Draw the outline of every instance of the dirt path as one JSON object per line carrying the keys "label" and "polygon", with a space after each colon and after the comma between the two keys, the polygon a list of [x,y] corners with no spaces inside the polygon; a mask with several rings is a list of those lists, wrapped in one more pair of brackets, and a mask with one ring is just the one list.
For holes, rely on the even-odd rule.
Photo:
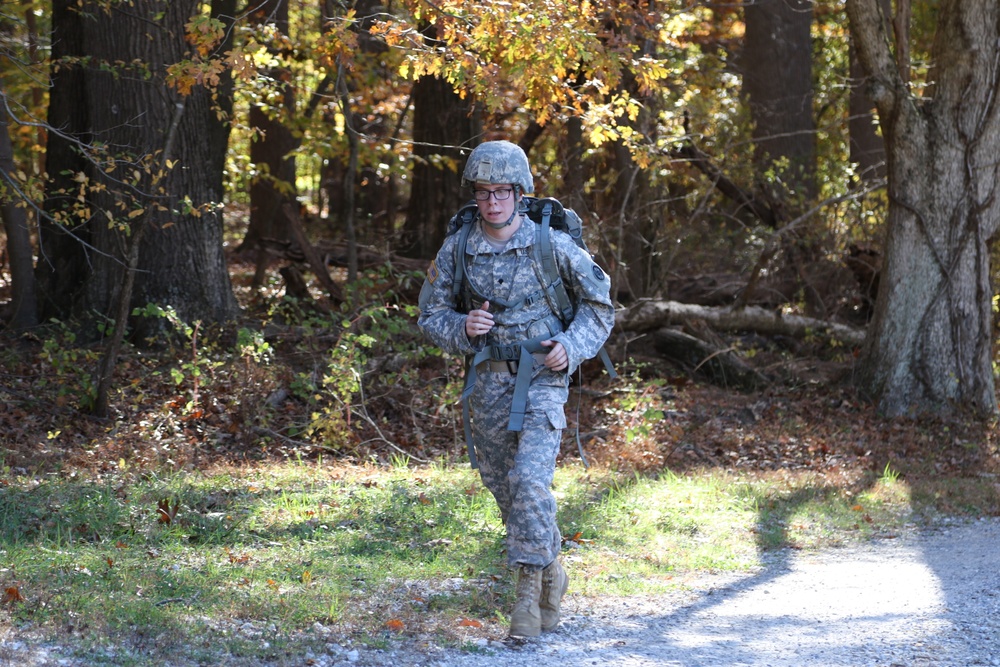
{"label": "dirt path", "polygon": [[[539,639],[519,643],[481,640],[475,651],[439,648],[432,642],[403,642],[385,650],[331,646],[328,653],[281,660],[281,667],[383,666],[388,667],[550,667],[554,666],[673,667],[820,667],[941,667],[1000,666],[1000,519],[958,523],[949,521],[934,529],[868,544],[819,552],[781,551],[756,573],[691,578],[687,591],[666,596],[591,600],[571,593],[566,599],[561,629]],[[34,648],[5,640],[0,643],[0,664],[28,667],[87,667],[57,650]]]}
{"label": "dirt path", "polygon": [[934,530],[870,544],[813,553],[789,550],[778,554],[768,566],[750,575],[698,578],[688,593],[656,598],[625,598],[592,603],[571,595],[566,602],[566,619],[559,631],[519,646],[490,642],[478,656],[449,651],[420,654],[407,651],[358,657],[369,665],[438,665],[442,667],[588,665],[625,667],[710,666],[968,667],[974,665],[1000,665],[1000,521],[985,520],[959,524],[945,524]]}

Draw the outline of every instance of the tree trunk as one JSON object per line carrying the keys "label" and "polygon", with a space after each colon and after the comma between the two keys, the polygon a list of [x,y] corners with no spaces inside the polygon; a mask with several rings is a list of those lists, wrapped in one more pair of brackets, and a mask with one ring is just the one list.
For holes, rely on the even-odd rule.
{"label": "tree trunk", "polygon": [[424,76],[414,83],[413,94],[414,117],[413,122],[414,160],[410,201],[404,226],[400,253],[407,257],[433,258],[444,239],[448,218],[467,200],[471,199],[471,193],[461,191],[461,176],[467,156],[460,147],[470,148],[474,142],[476,124],[468,102],[459,97],[448,82],[436,77]]}
{"label": "tree trunk", "polygon": [[[7,237],[7,252],[9,259],[11,274],[12,310],[6,325],[15,330],[27,329],[38,324],[37,306],[33,270],[33,252],[28,224],[26,208],[15,205],[15,196],[9,195],[0,200],[0,214]],[[9,132],[9,119],[6,111],[7,103],[6,95],[0,89],[0,173],[4,174],[3,180],[14,181],[15,169],[12,143]],[[10,191],[6,186],[2,190]]]}
{"label": "tree trunk", "polygon": [[882,137],[876,132],[877,122],[872,101],[866,92],[867,84],[863,68],[857,59],[856,50],[852,42],[850,53],[850,70],[849,119],[848,124],[850,161],[856,165],[857,173],[862,180],[869,183],[884,179],[886,166],[885,146]]}
{"label": "tree trunk", "polygon": [[[262,237],[283,241],[290,239],[289,223],[283,212],[285,204],[295,202],[296,163],[292,152],[299,144],[286,123],[295,110],[295,90],[289,83],[289,74],[286,68],[274,67],[265,73],[280,89],[277,105],[271,108],[266,107],[271,102],[261,102],[251,105],[248,120],[250,127],[261,135],[250,144],[250,160],[257,174],[250,186],[250,216],[248,229],[240,249],[255,249]],[[255,7],[254,17],[258,25],[273,24],[281,35],[288,35],[288,4],[286,0],[267,0]]]}
{"label": "tree trunk", "polygon": [[[188,56],[184,27],[200,6],[193,0],[172,3],[142,0],[128,7],[113,5],[108,13],[95,4],[91,20],[81,21],[82,12],[74,1],[58,0],[53,3],[53,60],[89,57],[77,65],[64,65],[53,74],[49,124],[61,130],[51,135],[46,165],[53,182],[46,194],[45,210],[65,224],[44,223],[41,233],[41,256],[37,273],[44,296],[42,317],[76,317],[92,321],[112,317],[120,290],[129,238],[139,224],[149,226],[141,245],[132,307],[153,303],[173,307],[184,321],[220,322],[232,317],[238,312],[222,248],[223,167],[229,128],[218,117],[231,111],[230,89],[224,84],[216,95],[197,85],[186,100],[173,153],[176,164],[161,177],[156,177],[158,151],[163,151],[182,96],[164,83],[165,67]],[[151,76],[123,75],[114,64],[146,62]],[[77,141],[104,147],[103,157],[91,160],[81,154]],[[156,336],[163,323],[137,321],[137,336]],[[236,15],[233,1],[214,4],[214,14],[223,18]]]}
{"label": "tree trunk", "polygon": [[984,417],[997,414],[992,365],[990,258],[989,243],[1000,219],[1000,174],[996,157],[1000,152],[1000,71],[996,45],[1000,39],[1000,7],[995,0],[947,0],[942,3],[931,61],[937,65],[927,78],[934,83],[922,99],[913,96],[892,55],[877,0],[848,0],[847,8],[860,59],[871,79],[870,91],[878,109],[887,148],[889,205],[885,253],[878,297],[863,356],[861,383],[887,415],[919,413],[959,414],[969,410]]}
{"label": "tree trunk", "polygon": [[754,126],[755,153],[761,170],[772,168],[779,159],[788,158],[788,168],[784,169],[780,181],[787,186],[787,191],[769,193],[775,200],[782,201],[793,198],[806,202],[815,198],[816,138],[812,105],[813,93],[811,30],[812,14],[811,3],[807,0],[759,0],[745,5],[746,36],[742,57],[743,87],[748,99]]}
{"label": "tree trunk", "polygon": [[[816,197],[816,131],[813,107],[812,41],[811,37],[812,3],[807,0],[761,0],[745,6],[746,31],[745,46],[742,56],[743,88],[746,94],[753,123],[754,148],[759,187],[775,213],[777,226],[782,227],[808,209]],[[746,295],[751,298],[756,277],[776,258],[779,272],[800,283],[808,313],[825,317],[830,310],[822,298],[823,286],[815,280],[810,269],[823,259],[823,226],[816,224],[807,224],[782,233],[760,259],[750,278]]]}

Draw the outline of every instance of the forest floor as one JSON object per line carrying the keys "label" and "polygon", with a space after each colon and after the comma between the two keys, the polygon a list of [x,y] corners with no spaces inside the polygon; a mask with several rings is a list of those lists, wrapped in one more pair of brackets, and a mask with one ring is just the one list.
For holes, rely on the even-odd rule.
{"label": "forest floor", "polygon": [[[331,457],[347,462],[387,463],[401,454],[414,462],[456,459],[464,453],[455,391],[460,387],[461,361],[428,354],[432,346],[416,331],[413,311],[422,278],[412,271],[367,272],[346,315],[318,294],[313,303],[289,301],[281,280],[253,288],[254,263],[233,254],[229,259],[234,290],[243,310],[242,320],[223,330],[176,331],[142,347],[125,346],[117,364],[108,417],[97,418],[86,408],[94,393],[93,375],[103,350],[101,343],[78,344],[67,327],[54,322],[23,336],[0,332],[0,464],[27,471],[100,470],[121,461],[141,467],[187,467],[202,464]],[[664,470],[806,471],[852,483],[863,474],[889,469],[920,485],[923,479],[943,510],[970,508],[1000,516],[1000,439],[995,423],[956,420],[884,418],[854,388],[859,352],[829,341],[762,337],[751,332],[717,336],[770,382],[756,391],[743,391],[710,383],[696,371],[665,360],[645,337],[614,331],[608,346],[621,377],[610,381],[598,361],[586,362],[572,383],[562,458],[578,457],[577,431],[589,462],[608,468],[652,475]],[[261,330],[270,361],[234,353],[245,330]],[[354,387],[338,384],[350,373],[363,378],[360,392],[346,402],[340,395]],[[943,479],[970,481],[939,490]],[[9,281],[1,281],[0,302],[8,296]],[[344,270],[334,269],[334,279],[344,282]]]}

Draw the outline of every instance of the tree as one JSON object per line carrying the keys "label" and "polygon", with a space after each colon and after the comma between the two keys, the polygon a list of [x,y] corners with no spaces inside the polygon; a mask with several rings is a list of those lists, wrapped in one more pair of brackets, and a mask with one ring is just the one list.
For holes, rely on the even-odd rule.
{"label": "tree", "polygon": [[[286,242],[290,238],[289,222],[285,217],[283,205],[296,202],[295,174],[296,166],[293,151],[299,143],[292,133],[289,123],[295,108],[295,90],[290,81],[290,72],[282,61],[282,50],[288,50],[289,8],[286,0],[267,0],[257,5],[251,18],[259,34],[258,39],[262,44],[266,44],[273,64],[260,73],[269,82],[250,105],[248,122],[251,129],[250,159],[255,175],[250,184],[250,221],[241,249],[259,248],[263,238]],[[260,248],[258,257],[258,271],[253,284],[258,287],[263,278],[261,272],[267,264],[265,252]]]}
{"label": "tree", "polygon": [[[231,111],[231,82],[219,62],[207,59],[213,47],[225,52],[231,30],[214,16],[234,17],[235,1],[218,0],[212,8],[213,16],[202,16],[199,2],[144,0],[131,4],[87,5],[81,10],[76,2],[57,0],[53,4],[53,63],[49,126],[60,130],[50,137],[45,164],[51,179],[45,202],[47,217],[40,229],[40,258],[37,268],[42,317],[77,317],[93,322],[113,318],[129,274],[136,279],[132,307],[152,303],[173,307],[184,321],[224,322],[238,311],[222,249],[223,167],[229,128],[225,121]],[[139,335],[157,335],[161,322],[135,320]],[[137,248],[137,271],[127,271],[129,247]]]}
{"label": "tree", "polygon": [[852,41],[850,52],[850,76],[851,84],[849,110],[849,120],[850,158],[852,163],[856,164],[859,175],[863,180],[869,181],[884,178],[885,172],[885,147],[881,137],[876,132],[876,120],[873,103],[865,92],[866,87],[863,69],[858,61],[856,51]]}
{"label": "tree", "polygon": [[13,311],[9,320],[9,326],[16,330],[29,328],[38,324],[38,319],[31,243],[27,212],[23,202],[18,194],[12,143],[10,137],[6,96],[0,88],[0,214],[8,241],[7,246],[11,268],[12,302]]}
{"label": "tree", "polygon": [[34,249],[32,241],[35,201],[33,196],[41,190],[41,149],[45,144],[46,131],[43,124],[37,120],[42,115],[46,98],[44,89],[36,83],[45,77],[46,65],[41,58],[39,31],[43,23],[35,13],[36,7],[29,1],[20,4],[23,19],[12,12],[0,12],[0,63],[4,64],[0,73],[0,216],[6,236],[6,254],[10,267],[10,308],[4,311],[7,326],[17,330],[31,328],[39,323],[34,273]]}
{"label": "tree", "polygon": [[[816,126],[813,107],[814,85],[811,35],[812,3],[804,0],[763,0],[745,6],[746,35],[741,67],[746,95],[753,123],[754,154],[760,193],[775,216],[773,221],[781,236],[779,242],[768,244],[748,284],[754,285],[757,274],[771,259],[770,254],[780,246],[784,254],[784,263],[778,271],[788,274],[790,281],[804,288],[805,303],[811,312],[824,312],[825,305],[815,278],[809,275],[809,269],[816,265],[822,254],[819,225],[813,224],[791,228],[789,223],[809,208],[816,199]],[[746,299],[752,296],[752,288],[743,293]]]}
{"label": "tree", "polygon": [[753,135],[756,158],[762,172],[774,170],[782,177],[767,179],[769,189],[774,189],[783,184],[783,190],[767,193],[775,200],[796,199],[809,202],[815,195],[816,139],[813,105],[813,84],[810,29],[812,18],[811,2],[804,0],[762,0],[746,4],[744,11],[746,24],[745,47],[741,57],[744,87],[754,125]]}
{"label": "tree", "polygon": [[[462,147],[471,145],[476,134],[476,119],[467,101],[463,101],[447,82],[436,76],[424,76],[413,84],[413,116],[414,160],[410,202],[407,214],[401,252],[405,257],[433,258],[445,235],[447,219],[464,200],[460,185],[464,159]],[[466,199],[471,195],[464,193]]]}
{"label": "tree", "polygon": [[931,413],[958,414],[968,410],[985,417],[998,413],[992,366],[992,291],[990,281],[990,244],[1000,221],[1000,165],[995,158],[1000,152],[1000,69],[996,45],[1000,39],[1000,6],[993,0],[946,0],[941,3],[927,87],[923,95],[916,95],[909,85],[908,33],[897,24],[895,51],[891,50],[879,0],[847,0],[847,9],[860,60],[869,77],[869,92],[877,108],[888,156],[887,176],[889,199],[884,259],[878,297],[864,350],[860,383],[886,414]]}

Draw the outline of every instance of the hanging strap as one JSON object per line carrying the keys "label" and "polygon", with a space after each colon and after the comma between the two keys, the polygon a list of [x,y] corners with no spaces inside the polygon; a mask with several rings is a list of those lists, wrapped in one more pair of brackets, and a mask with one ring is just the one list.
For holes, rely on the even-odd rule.
{"label": "hanging strap", "polygon": [[534,365],[534,355],[548,351],[540,342],[551,339],[550,333],[511,345],[496,345],[488,346],[474,355],[467,356],[466,379],[461,398],[463,410],[463,423],[470,463],[474,469],[479,467],[472,438],[470,399],[478,379],[478,366],[484,362],[497,361],[508,362],[513,371],[512,362],[516,362],[515,381],[508,430],[522,431],[527,407],[527,401]]}

